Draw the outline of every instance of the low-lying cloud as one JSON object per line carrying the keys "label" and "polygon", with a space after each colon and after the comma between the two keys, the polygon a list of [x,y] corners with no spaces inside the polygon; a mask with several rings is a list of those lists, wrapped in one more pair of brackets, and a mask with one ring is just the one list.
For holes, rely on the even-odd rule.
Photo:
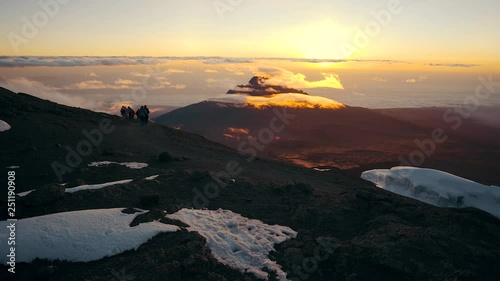
{"label": "low-lying cloud", "polygon": [[85,108],[98,111],[104,111],[110,107],[104,102],[92,102],[79,96],[60,93],[57,88],[51,87],[37,81],[31,80],[21,77],[16,78],[6,79],[0,79],[0,86],[17,93],[24,93],[43,99],[50,100],[50,101],[69,106]]}
{"label": "low-lying cloud", "polygon": [[467,68],[479,66],[480,65],[474,64],[468,64],[450,63],[431,63],[426,65],[429,65],[427,66],[445,67],[456,67]]}
{"label": "low-lying cloud", "polygon": [[291,93],[282,93],[268,96],[254,96],[238,94],[232,95],[223,95],[207,100],[209,101],[239,107],[249,107],[261,109],[269,107],[307,108],[326,109],[340,109],[345,107],[345,105],[339,102],[324,97]]}
{"label": "low-lying cloud", "polygon": [[424,76],[420,76],[417,78],[412,78],[404,80],[401,82],[407,83],[411,83],[411,84],[420,82],[424,81],[428,79],[428,77]]}
{"label": "low-lying cloud", "polygon": [[130,89],[138,87],[141,83],[137,81],[120,79],[116,79],[113,84],[107,84],[102,81],[98,80],[89,80],[76,83],[66,86],[57,89],[68,90],[103,90],[101,89],[117,90]]}
{"label": "low-lying cloud", "polygon": [[[204,64],[209,65],[238,64],[243,64],[252,63],[258,60],[298,62],[307,63],[330,63],[353,62],[366,62],[371,63],[375,62],[387,64],[388,63],[401,63],[401,61],[391,60],[355,60],[331,59],[286,58],[273,57],[265,58],[243,58],[221,57],[202,56],[182,57],[177,57],[129,56],[0,56],[0,67],[35,67],[39,66],[52,67],[66,67],[89,66],[106,66],[137,65],[152,65],[166,63],[170,61],[198,61]],[[184,70],[170,69],[170,73],[186,73]]]}
{"label": "low-lying cloud", "polygon": [[[0,67],[35,67],[39,66],[52,67],[100,66],[145,65],[163,64],[172,61],[197,61],[207,65],[240,64],[246,64],[258,61],[285,61],[290,62],[319,64],[324,63],[344,63],[348,62],[361,63],[396,64],[399,63],[412,64],[409,62],[398,60],[390,60],[336,59],[326,58],[322,59],[316,58],[302,58],[270,57],[239,58],[229,57],[207,56],[176,57],[172,56],[155,57],[153,56],[0,56]],[[429,63],[425,66],[446,67],[471,67],[480,66],[477,64],[448,63]],[[186,73],[182,70],[170,69],[172,73]]]}
{"label": "low-lying cloud", "polygon": [[59,56],[55,57],[39,56],[0,56],[0,67],[35,67],[39,66],[54,67],[64,67],[87,66],[107,66],[130,65],[148,65],[157,64],[163,61],[168,61],[168,59],[156,57],[129,57],[125,56],[119,57],[95,57]]}

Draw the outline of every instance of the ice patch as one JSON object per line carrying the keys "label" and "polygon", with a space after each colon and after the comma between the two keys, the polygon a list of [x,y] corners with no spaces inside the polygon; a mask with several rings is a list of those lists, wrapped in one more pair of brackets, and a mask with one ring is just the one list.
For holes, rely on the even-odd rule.
{"label": "ice patch", "polygon": [[65,192],[70,193],[72,193],[84,190],[90,190],[99,189],[110,186],[121,184],[125,184],[129,183],[133,181],[132,179],[126,179],[128,180],[124,180],[111,182],[101,184],[89,185],[83,185],[71,188],[67,188],[65,191]]}
{"label": "ice patch", "polygon": [[142,169],[148,167],[148,164],[144,163],[132,162],[121,162],[123,163],[116,162],[106,161],[103,161],[99,162],[93,162],[87,165],[90,167],[98,167],[107,166],[111,164],[115,164],[125,166],[132,169]]}
{"label": "ice patch", "polygon": [[146,176],[145,180],[153,180],[157,178],[158,177],[160,176],[158,175],[155,175],[147,177]]}
{"label": "ice patch", "polygon": [[10,166],[5,168],[9,169],[17,169],[21,167],[19,166]]}
{"label": "ice patch", "polygon": [[[31,262],[37,258],[51,260],[60,260],[74,262],[87,262],[101,259],[105,257],[116,255],[128,250],[135,249],[156,235],[163,232],[174,232],[178,230],[178,226],[168,225],[155,221],[146,223],[142,223],[135,227],[128,226],[139,213],[133,214],[125,214],[119,209],[107,209],[89,210],[60,213],[18,220],[16,224],[16,245],[20,245],[16,249],[16,262]],[[7,241],[8,233],[6,229],[10,222],[0,220],[0,241]],[[0,243],[0,263],[7,263],[8,247],[7,243]]]}
{"label": "ice patch", "polygon": [[313,168],[313,170],[321,172],[324,172],[331,171],[331,169],[327,169],[317,168]]}
{"label": "ice patch", "polygon": [[189,225],[188,231],[195,231],[207,239],[207,244],[211,250],[213,255],[221,262],[242,272],[249,272],[262,279],[268,279],[268,273],[262,270],[266,268],[277,273],[278,279],[282,281],[286,280],[286,274],[277,263],[268,258],[269,252],[274,251],[274,244],[279,244],[291,238],[295,238],[297,233],[290,228],[277,225],[268,225],[258,220],[246,218],[240,215],[227,210],[220,209],[216,211],[204,210],[183,209],[174,214],[167,215],[168,218],[179,220]]}
{"label": "ice patch", "polygon": [[0,132],[6,131],[11,129],[11,126],[6,122],[2,120],[0,120]]}
{"label": "ice patch", "polygon": [[[65,192],[69,193],[73,193],[84,190],[90,190],[101,189],[105,187],[121,184],[125,184],[129,183],[133,181],[133,179],[126,179],[128,180],[123,180],[105,183],[92,185],[83,185],[71,188],[67,188],[66,187]],[[23,197],[35,190],[30,190],[28,191],[22,192],[17,194],[17,196]],[[66,185],[66,183],[65,184],[61,184],[62,186]]]}
{"label": "ice patch", "polygon": [[361,178],[375,183],[377,187],[384,189],[403,196],[415,199],[436,206],[454,208],[473,207],[482,210],[500,218],[500,188],[481,184],[444,172],[436,170],[410,167],[397,167],[390,169],[381,169],[366,171],[362,173]]}
{"label": "ice patch", "polygon": [[17,193],[16,195],[20,197],[23,197],[34,191],[35,190],[28,190],[30,191],[20,192],[22,193]]}

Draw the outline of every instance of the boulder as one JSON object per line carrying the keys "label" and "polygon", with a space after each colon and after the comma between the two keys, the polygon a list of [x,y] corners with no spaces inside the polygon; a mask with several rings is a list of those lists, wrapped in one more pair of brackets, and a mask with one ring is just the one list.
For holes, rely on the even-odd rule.
{"label": "boulder", "polygon": [[61,185],[57,184],[48,184],[36,189],[27,195],[23,197],[21,197],[21,201],[25,204],[29,206],[40,206],[47,205],[56,201],[64,197],[65,195],[65,187]]}
{"label": "boulder", "polygon": [[160,153],[160,154],[158,158],[161,163],[165,163],[173,161],[175,159],[167,152],[164,152]]}
{"label": "boulder", "polygon": [[51,277],[56,273],[58,268],[54,266],[42,266],[36,270],[36,276],[37,280],[47,280]]}
{"label": "boulder", "polygon": [[206,257],[199,254],[194,254],[185,259],[182,263],[183,267],[186,273],[187,272],[193,274],[202,274],[204,275],[208,273],[210,265],[209,261]]}
{"label": "boulder", "polygon": [[150,207],[158,205],[160,202],[160,195],[155,193],[156,194],[150,194],[142,195],[140,198],[140,205],[146,207]]}

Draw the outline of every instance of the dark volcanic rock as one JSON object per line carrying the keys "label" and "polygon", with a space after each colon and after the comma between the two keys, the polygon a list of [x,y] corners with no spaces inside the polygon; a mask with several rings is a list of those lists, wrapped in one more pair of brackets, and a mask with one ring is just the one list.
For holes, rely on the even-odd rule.
{"label": "dark volcanic rock", "polygon": [[163,152],[158,156],[158,160],[163,163],[170,162],[174,160],[174,158],[167,152]]}
{"label": "dark volcanic rock", "polygon": [[46,205],[52,203],[57,200],[63,198],[65,195],[65,187],[61,185],[57,184],[49,184],[36,189],[27,195],[23,197],[21,197],[21,201],[25,204],[29,206],[41,206]]}
{"label": "dark volcanic rock", "polygon": [[182,262],[183,267],[185,271],[194,274],[205,274],[208,272],[210,265],[209,260],[204,256],[199,254],[195,254],[190,256]]}
{"label": "dark volcanic rock", "polygon": [[140,198],[140,205],[146,207],[150,207],[158,205],[160,202],[160,198],[159,194],[145,194],[147,195],[142,195]]}
{"label": "dark volcanic rock", "polygon": [[81,179],[78,179],[71,181],[66,184],[65,187],[67,188],[71,188],[79,186],[86,185],[87,183]]}
{"label": "dark volcanic rock", "polygon": [[37,280],[47,280],[57,272],[58,268],[55,266],[45,266],[38,268],[36,271],[36,276]]}

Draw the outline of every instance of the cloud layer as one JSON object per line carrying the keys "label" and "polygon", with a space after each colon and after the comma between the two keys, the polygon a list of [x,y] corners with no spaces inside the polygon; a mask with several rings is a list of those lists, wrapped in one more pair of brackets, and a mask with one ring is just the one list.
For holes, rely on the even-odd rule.
{"label": "cloud layer", "polygon": [[294,73],[290,71],[284,69],[273,67],[261,67],[257,69],[256,75],[267,77],[269,78],[266,82],[266,84],[271,85],[278,85],[291,88],[305,89],[310,88],[325,88],[344,89],[339,77],[335,74],[329,73],[321,73],[324,79],[315,81],[308,81],[305,75],[300,73]]}
{"label": "cloud layer", "polygon": [[[38,66],[57,67],[96,66],[140,65],[149,65],[160,64],[172,61],[198,61],[207,65],[240,64],[252,63],[258,61],[282,61],[302,63],[312,63],[316,64],[327,63],[344,63],[348,62],[361,63],[368,63],[391,64],[401,63],[410,64],[409,62],[397,60],[367,60],[355,59],[351,60],[341,59],[325,59],[273,57],[239,58],[210,56],[175,57],[167,56],[159,57],[147,56],[0,56],[0,67],[34,67]],[[473,67],[479,65],[473,64],[451,63],[428,63],[427,66],[466,67]],[[173,68],[171,73],[185,73],[183,72],[177,72]]]}
{"label": "cloud layer", "polygon": [[91,109],[91,110],[104,111],[110,107],[104,102],[92,102],[82,97],[72,95],[64,94],[58,91],[58,89],[53,87],[48,86],[40,82],[27,79],[26,78],[18,77],[19,78],[5,79],[0,79],[0,86],[4,87],[16,93],[26,93],[42,99],[50,100],[50,101],[70,106]]}
{"label": "cloud layer", "polygon": [[231,104],[235,106],[259,108],[260,109],[268,107],[277,107],[300,108],[310,108],[333,109],[338,109],[346,107],[341,103],[324,97],[307,95],[292,93],[285,93],[266,96],[253,96],[237,94],[233,95],[224,95],[208,100],[208,101],[226,104]]}

